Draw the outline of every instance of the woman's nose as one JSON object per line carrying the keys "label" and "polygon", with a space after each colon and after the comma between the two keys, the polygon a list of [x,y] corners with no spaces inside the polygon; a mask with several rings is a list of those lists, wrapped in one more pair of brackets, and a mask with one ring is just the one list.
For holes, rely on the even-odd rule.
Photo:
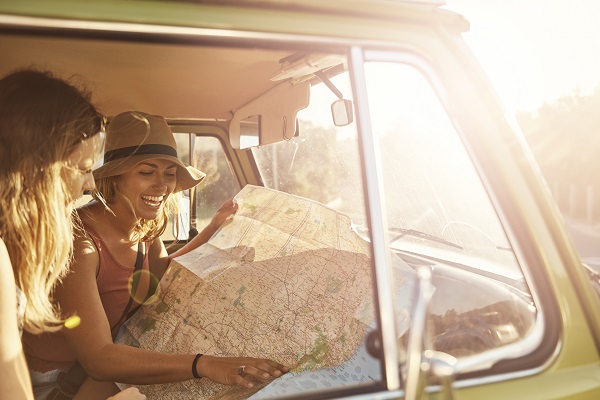
{"label": "woman's nose", "polygon": [[86,175],[82,188],[84,193],[84,194],[88,194],[92,192],[94,190],[95,186],[95,181],[93,175],[90,173]]}
{"label": "woman's nose", "polygon": [[157,176],[153,184],[154,187],[162,189],[168,187],[167,182],[167,180],[162,176]]}

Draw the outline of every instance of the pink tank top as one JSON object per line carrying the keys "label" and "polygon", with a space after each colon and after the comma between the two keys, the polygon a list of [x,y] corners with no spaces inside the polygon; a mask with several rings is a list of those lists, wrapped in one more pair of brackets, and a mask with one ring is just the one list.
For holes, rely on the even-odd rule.
{"label": "pink tank top", "polygon": [[[126,319],[119,321],[130,299],[130,282],[135,266],[125,266],[119,263],[110,252],[105,243],[89,225],[84,224],[85,229],[92,239],[98,251],[99,259],[99,266],[96,280],[101,301],[113,332],[117,333]],[[24,332],[23,337],[23,343],[30,369],[43,372],[55,369],[67,369],[76,360],[76,356],[70,348],[66,339],[60,332],[35,335]],[[150,284],[149,262],[147,250],[148,244],[145,244],[143,262],[141,270],[139,283],[129,311],[134,310],[145,300]]]}

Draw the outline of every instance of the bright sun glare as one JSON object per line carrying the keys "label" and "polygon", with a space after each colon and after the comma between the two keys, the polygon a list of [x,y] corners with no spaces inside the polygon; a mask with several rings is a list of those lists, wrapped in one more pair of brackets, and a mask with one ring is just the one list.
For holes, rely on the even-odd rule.
{"label": "bright sun glare", "polygon": [[600,38],[600,2],[588,0],[575,0],[567,2],[563,0],[447,0],[446,8],[459,12],[470,21],[471,28],[464,36],[478,58],[508,111],[534,111],[545,103],[550,103],[563,96],[570,96],[576,93],[589,94],[597,87],[600,80],[600,54],[597,50]]}

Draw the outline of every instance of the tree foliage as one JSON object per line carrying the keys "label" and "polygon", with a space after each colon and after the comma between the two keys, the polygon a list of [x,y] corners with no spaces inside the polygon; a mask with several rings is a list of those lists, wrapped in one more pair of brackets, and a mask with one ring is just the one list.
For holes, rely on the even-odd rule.
{"label": "tree foliage", "polygon": [[552,103],[545,104],[534,113],[519,113],[517,117],[529,144],[548,182],[570,182],[580,185],[597,185],[600,168],[600,158],[597,154],[600,150],[600,87],[593,94],[586,96],[578,94],[568,97],[563,97]]}
{"label": "tree foliage", "polygon": [[548,183],[561,210],[570,217],[577,219],[583,219],[588,223],[594,223],[600,220],[600,159],[598,155],[600,151],[600,86],[590,95],[583,95],[576,93],[572,96],[563,97],[552,103],[545,104],[533,113],[519,113],[517,117],[526,138],[545,178]]}

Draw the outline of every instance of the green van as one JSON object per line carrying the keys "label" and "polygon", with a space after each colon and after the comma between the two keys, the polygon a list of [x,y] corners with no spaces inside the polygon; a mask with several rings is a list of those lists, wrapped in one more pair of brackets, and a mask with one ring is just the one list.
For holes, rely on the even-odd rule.
{"label": "green van", "polygon": [[[151,1],[1,0],[0,5],[0,75],[29,66],[50,70],[60,77],[79,77],[92,90],[94,103],[109,118],[130,109],[165,116],[177,137],[181,159],[209,175],[199,187],[185,192],[180,201],[182,210],[163,237],[175,246],[203,228],[223,201],[249,188],[268,189],[304,205],[340,215],[346,229],[369,250],[369,289],[364,302],[370,313],[351,356],[338,365],[299,363],[307,354],[298,354],[299,366],[250,398],[353,399],[600,399],[600,274],[581,263],[549,192],[513,119],[505,111],[461,35],[470,28],[464,17],[441,7],[444,1],[360,0],[336,1],[298,0],[191,0]],[[327,285],[332,297],[354,277],[342,269]],[[292,326],[289,334],[317,329],[330,339],[325,326]],[[335,313],[344,303],[318,311]],[[150,398],[172,398],[168,391]],[[320,347],[326,359],[329,342]]]}

